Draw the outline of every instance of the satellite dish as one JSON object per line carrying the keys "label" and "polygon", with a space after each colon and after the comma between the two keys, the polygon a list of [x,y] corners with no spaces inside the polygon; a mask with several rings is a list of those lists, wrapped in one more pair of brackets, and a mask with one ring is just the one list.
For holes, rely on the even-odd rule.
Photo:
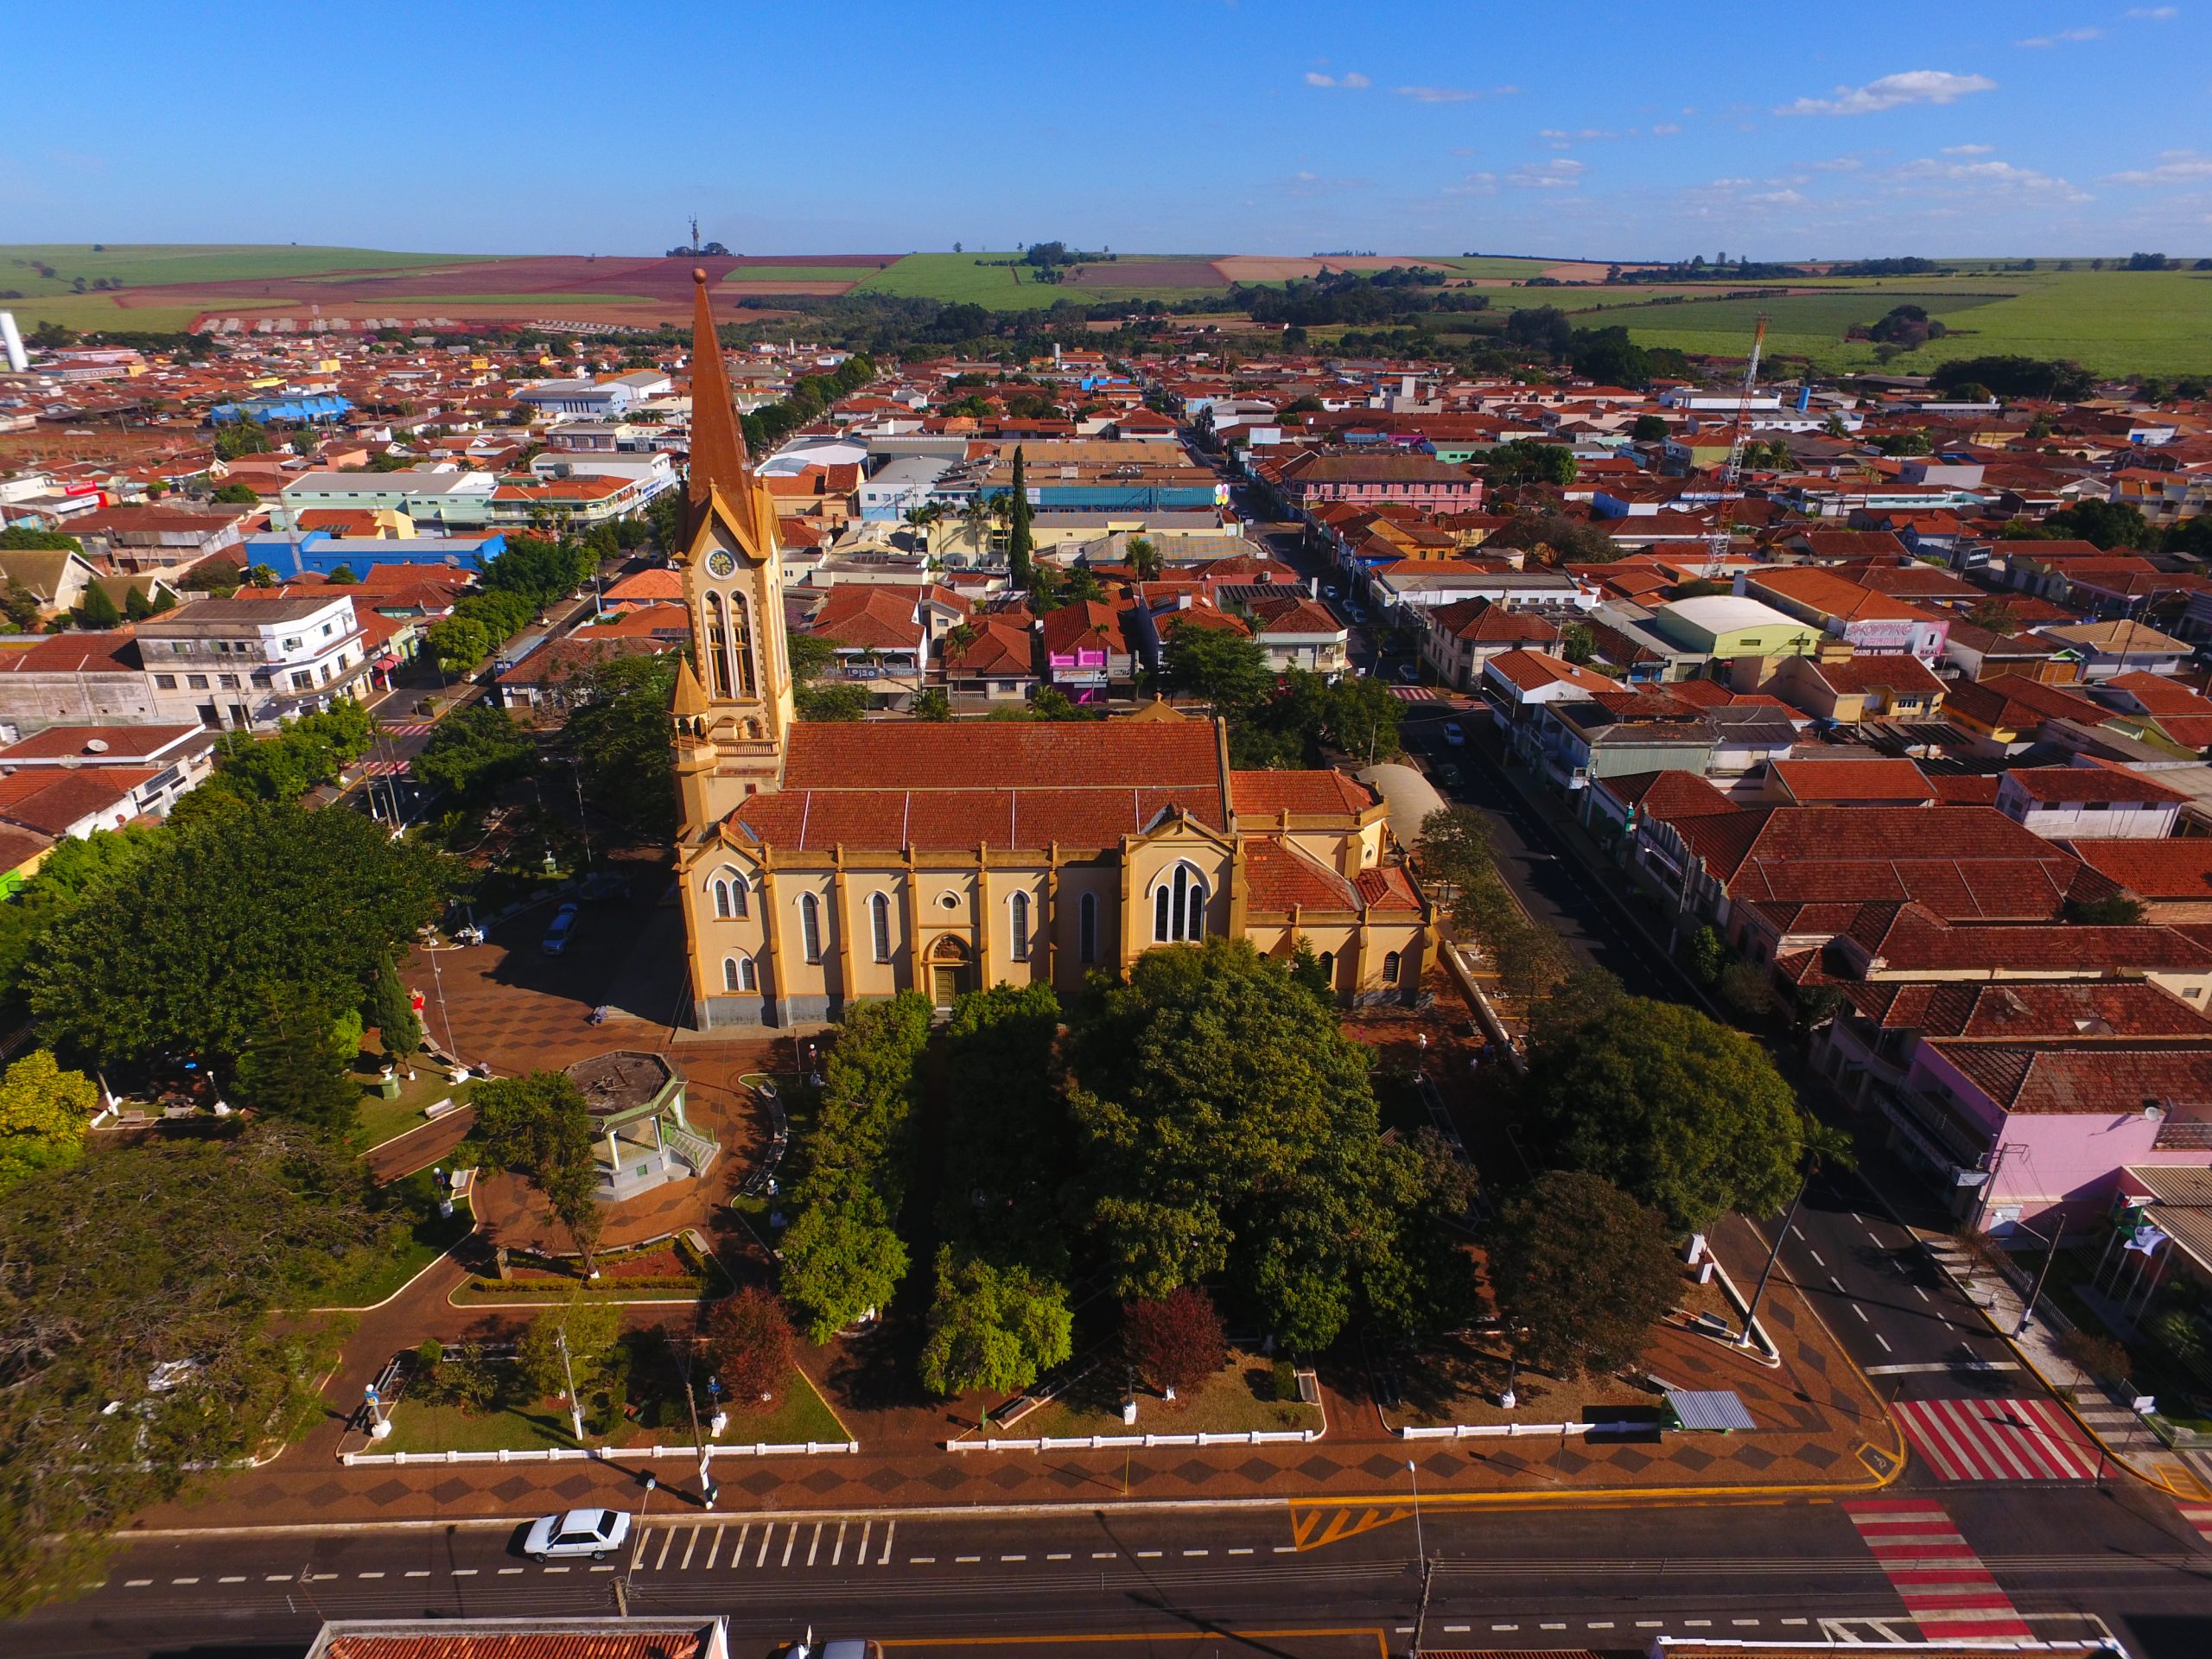
{"label": "satellite dish", "polygon": [[84,746],[85,753],[97,755],[107,753],[111,746],[105,739],[94,738],[87,741]]}

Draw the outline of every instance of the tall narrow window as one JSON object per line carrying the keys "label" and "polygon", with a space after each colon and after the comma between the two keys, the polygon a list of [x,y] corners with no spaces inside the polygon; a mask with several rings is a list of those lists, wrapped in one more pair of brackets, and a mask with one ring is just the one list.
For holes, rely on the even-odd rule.
{"label": "tall narrow window", "polygon": [[1191,879],[1186,896],[1186,923],[1182,937],[1188,940],[1198,941],[1205,936],[1205,908],[1206,901],[1206,889],[1204,882],[1194,875]]}
{"label": "tall narrow window", "polygon": [[727,699],[731,694],[727,613],[721,594],[710,591],[706,596],[703,607],[706,635],[704,653],[714,696]]}
{"label": "tall narrow window", "polygon": [[819,963],[823,958],[822,933],[819,900],[813,893],[801,895],[799,902],[801,933],[804,959],[810,963]]}
{"label": "tall narrow window", "polygon": [[1399,982],[1401,969],[1401,953],[1394,951],[1385,954],[1382,968],[1382,980],[1385,985],[1395,985]]}
{"label": "tall narrow window", "polygon": [[1196,941],[1205,937],[1205,910],[1207,894],[1205,883],[1189,865],[1178,863],[1171,877],[1163,876],[1154,893],[1155,943]]}
{"label": "tall narrow window", "polygon": [[871,924],[874,960],[880,963],[888,963],[892,959],[891,922],[891,906],[888,896],[880,892],[873,894],[870,899]]}
{"label": "tall narrow window", "polygon": [[1170,922],[1172,895],[1169,886],[1163,882],[1155,892],[1154,899],[1154,936],[1155,943],[1168,942],[1172,937]]}
{"label": "tall narrow window", "polygon": [[1010,902],[1011,955],[1017,961],[1025,960],[1030,956],[1030,899],[1027,893],[1017,892],[1012,897]]}
{"label": "tall narrow window", "polygon": [[741,969],[738,958],[725,958],[723,965],[723,979],[726,990],[734,992],[741,989]]}
{"label": "tall narrow window", "polygon": [[1096,933],[1097,902],[1096,894],[1086,893],[1081,896],[1078,907],[1079,961],[1086,965],[1096,962]]}
{"label": "tall narrow window", "polygon": [[744,918],[748,913],[747,889],[745,877],[733,874],[728,880],[732,916]]}
{"label": "tall narrow window", "polygon": [[729,652],[731,660],[730,677],[736,696],[747,698],[754,695],[754,678],[752,658],[752,632],[748,601],[744,594],[733,592],[728,595],[732,614],[732,626]]}
{"label": "tall narrow window", "polygon": [[728,918],[734,915],[730,881],[723,878],[717,878],[713,884],[715,913],[718,918]]}
{"label": "tall narrow window", "polygon": [[1335,982],[1335,964],[1332,952],[1324,951],[1319,957],[1319,964],[1322,976],[1332,988]]}
{"label": "tall narrow window", "polygon": [[736,963],[738,970],[738,989],[744,992],[757,992],[759,988],[758,974],[754,959],[749,956],[737,958]]}

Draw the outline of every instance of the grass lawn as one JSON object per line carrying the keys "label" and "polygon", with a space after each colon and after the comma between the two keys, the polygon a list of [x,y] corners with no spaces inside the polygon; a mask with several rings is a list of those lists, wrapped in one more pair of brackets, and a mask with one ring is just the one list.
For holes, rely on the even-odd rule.
{"label": "grass lawn", "polygon": [[766,288],[779,283],[802,282],[861,282],[874,276],[887,268],[871,263],[860,265],[806,265],[741,266],[732,270],[721,279],[724,283],[753,288]]}
{"label": "grass lawn", "polygon": [[1120,1411],[1125,1374],[1120,1365],[1097,1365],[1059,1398],[1023,1417],[1012,1427],[990,1432],[1020,1438],[1113,1435],[1132,1433],[1174,1433],[1321,1429],[1325,1423],[1320,1408],[1274,1399],[1272,1362],[1256,1355],[1232,1352],[1230,1363],[1195,1390],[1181,1391],[1172,1403],[1147,1392],[1139,1395],[1139,1421],[1134,1430],[1123,1424]]}
{"label": "grass lawn", "polygon": [[449,1096],[461,1103],[467,1100],[470,1085],[454,1085],[448,1081],[446,1073],[423,1056],[417,1056],[416,1078],[412,1083],[403,1082],[399,1096],[387,1101],[375,1092],[374,1086],[380,1067],[376,1057],[365,1055],[353,1074],[364,1088],[357,1128],[351,1143],[356,1152],[365,1152],[431,1121],[422,1116],[426,1106]]}
{"label": "grass lawn", "polygon": [[[168,305],[123,308],[109,295],[64,295],[0,302],[16,314],[26,335],[40,324],[50,321],[78,332],[168,333],[182,332],[213,306]],[[7,286],[11,271],[0,266],[0,287]]]}
{"label": "grass lawn", "polygon": [[417,1173],[380,1190],[385,1199],[401,1208],[408,1222],[394,1248],[362,1253],[336,1263],[310,1298],[315,1306],[363,1309],[382,1301],[467,1235],[474,1224],[466,1205],[457,1205],[451,1218],[438,1215],[435,1187],[428,1173]]}
{"label": "grass lawn", "polygon": [[[382,1452],[432,1452],[448,1451],[537,1450],[576,1446],[566,1404],[556,1398],[473,1414],[452,1405],[403,1400],[393,1414],[393,1433],[385,1443],[369,1449]],[[825,1442],[849,1440],[848,1431],[801,1372],[794,1367],[773,1403],[748,1411],[733,1411],[721,1444]],[[690,1441],[688,1414],[676,1427],[655,1427],[625,1421],[618,1433],[609,1438],[588,1433],[584,1445],[677,1445]],[[588,1430],[594,1413],[586,1411]]]}

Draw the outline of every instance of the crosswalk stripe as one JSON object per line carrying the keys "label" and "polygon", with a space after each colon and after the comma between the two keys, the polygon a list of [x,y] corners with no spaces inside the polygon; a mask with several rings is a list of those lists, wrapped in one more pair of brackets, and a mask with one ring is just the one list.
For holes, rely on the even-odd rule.
{"label": "crosswalk stripe", "polygon": [[712,1571],[721,1549],[725,1527],[718,1524],[715,1529],[711,1541],[709,1554],[702,1565],[702,1571]]}
{"label": "crosswalk stripe", "polygon": [[679,1571],[688,1571],[702,1529],[696,1526],[689,1529],[686,1548],[679,1564]]}
{"label": "crosswalk stripe", "polygon": [[815,1566],[824,1523],[817,1520],[814,1526],[805,1565],[810,1567]]}
{"label": "crosswalk stripe", "polygon": [[1868,1548],[1925,1638],[1950,1640],[2028,1637],[2032,1633],[2005,1593],[1940,1505],[1920,1500],[1892,1500],[1844,1505]]}
{"label": "crosswalk stripe", "polygon": [[856,1549],[855,1560],[856,1565],[866,1565],[873,1522],[871,1518],[864,1520],[862,1530]]}
{"label": "crosswalk stripe", "polygon": [[785,1546],[779,1565],[782,1567],[789,1568],[799,1529],[798,1522],[793,1522],[788,1527]]}
{"label": "crosswalk stripe", "polygon": [[672,1526],[664,1529],[661,1548],[655,1562],[654,1571],[658,1572],[664,1567],[675,1536],[675,1529]]}
{"label": "crosswalk stripe", "polygon": [[844,1548],[848,1523],[840,1520],[836,1537],[831,1563],[833,1567],[841,1565]]}
{"label": "crosswalk stripe", "polygon": [[754,1562],[755,1568],[764,1566],[775,1531],[775,1523],[766,1523],[759,1553]]}
{"label": "crosswalk stripe", "polygon": [[751,1522],[741,1522],[740,1531],[732,1548],[729,1564],[731,1570],[735,1570],[741,1567],[743,1555]]}
{"label": "crosswalk stripe", "polygon": [[1900,1402],[1894,1410],[1912,1444],[1942,1480],[2093,1479],[2099,1464],[2094,1450],[2079,1428],[2055,1402],[2040,1400],[1942,1400]]}
{"label": "crosswalk stripe", "polygon": [[887,1566],[890,1565],[893,1541],[897,1523],[896,1518],[893,1517],[887,1522],[887,1529],[881,1546],[881,1554],[877,1565]]}

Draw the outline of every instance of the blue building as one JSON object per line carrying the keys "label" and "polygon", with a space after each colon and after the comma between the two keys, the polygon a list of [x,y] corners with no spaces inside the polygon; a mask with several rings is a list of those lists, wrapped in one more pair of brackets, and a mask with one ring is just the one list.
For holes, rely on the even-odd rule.
{"label": "blue building", "polygon": [[244,543],[248,565],[265,565],[282,576],[328,574],[344,565],[359,575],[374,564],[413,564],[448,566],[468,571],[490,564],[505,548],[504,533],[454,537],[418,537],[402,539],[337,537],[319,530],[251,537]]}
{"label": "blue building", "polygon": [[210,421],[223,425],[247,418],[261,423],[316,423],[337,421],[353,409],[348,399],[334,394],[248,399],[218,405],[210,411]]}

